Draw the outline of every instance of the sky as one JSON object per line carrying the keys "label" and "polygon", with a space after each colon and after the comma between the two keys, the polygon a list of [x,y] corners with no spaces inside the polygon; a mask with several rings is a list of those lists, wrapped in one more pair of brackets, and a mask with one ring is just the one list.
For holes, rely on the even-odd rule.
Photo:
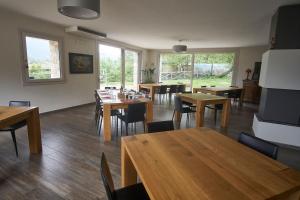
{"label": "sky", "polygon": [[36,60],[50,60],[50,53],[49,40],[42,39],[30,37],[26,36],[26,40],[27,54],[28,59],[32,58]]}

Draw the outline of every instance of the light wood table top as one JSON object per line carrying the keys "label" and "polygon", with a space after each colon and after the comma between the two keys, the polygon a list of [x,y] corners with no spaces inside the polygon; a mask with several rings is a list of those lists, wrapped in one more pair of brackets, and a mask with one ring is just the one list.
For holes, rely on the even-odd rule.
{"label": "light wood table top", "polygon": [[237,87],[201,87],[199,88],[193,88],[193,92],[195,93],[199,91],[200,92],[212,92],[213,94],[225,92],[236,91],[243,90],[243,88]]}
{"label": "light wood table top", "polygon": [[247,147],[215,131],[207,128],[193,128],[160,133],[136,135],[122,138],[122,169],[122,185],[127,186],[136,183],[137,174],[139,176],[152,200],[223,200],[233,200],[286,199],[299,199],[300,195],[300,177],[298,172]]}
{"label": "light wood table top", "polygon": [[11,125],[15,124],[24,120],[26,120],[27,124],[28,134],[28,140],[31,154],[32,153],[39,153],[42,151],[41,132],[40,126],[39,111],[38,107],[18,107],[0,106],[0,129],[5,128]]}
{"label": "light wood table top", "polygon": [[239,87],[202,87],[200,88],[193,88],[193,93],[201,92],[202,93],[209,93],[213,95],[224,95],[224,93],[237,92],[241,92],[240,95],[241,93],[239,100],[239,105],[242,106],[244,98],[244,89]]}

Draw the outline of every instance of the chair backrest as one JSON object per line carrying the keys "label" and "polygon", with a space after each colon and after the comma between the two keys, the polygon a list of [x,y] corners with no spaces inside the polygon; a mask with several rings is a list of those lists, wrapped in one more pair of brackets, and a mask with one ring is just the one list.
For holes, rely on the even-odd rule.
{"label": "chair backrest", "polygon": [[31,105],[30,101],[9,101],[9,106],[18,107],[30,107]]}
{"label": "chair backrest", "polygon": [[105,90],[107,90],[111,89],[111,87],[105,87]]}
{"label": "chair backrest", "polygon": [[174,128],[173,121],[171,120],[167,120],[169,121],[163,121],[153,122],[147,123],[147,125],[148,133],[161,132],[165,131],[169,131],[174,130]]}
{"label": "chair backrest", "polygon": [[201,88],[203,88],[208,87],[206,85],[202,85]]}
{"label": "chair backrest", "polygon": [[238,141],[243,144],[263,154],[276,160],[277,158],[278,150],[278,146],[274,144],[251,135],[241,132],[243,133],[240,133]]}
{"label": "chair backrest", "polygon": [[167,86],[165,85],[163,85],[158,88],[158,93],[161,94],[166,94],[167,92]]}
{"label": "chair backrest", "polygon": [[229,91],[228,94],[228,98],[240,98],[241,96],[241,91],[239,90],[235,91]]}
{"label": "chair backrest", "polygon": [[114,200],[115,198],[115,192],[114,185],[111,173],[107,162],[106,157],[104,153],[102,153],[100,169],[102,179],[107,195],[108,199],[110,200]]}
{"label": "chair backrest", "polygon": [[177,92],[179,93],[183,93],[185,90],[185,85],[178,85],[177,88]]}
{"label": "chair backrest", "polygon": [[179,112],[182,112],[183,108],[183,104],[181,98],[178,96],[174,96],[174,100],[175,110]]}
{"label": "chair backrest", "polygon": [[171,85],[169,91],[169,93],[176,93],[177,91],[177,85]]}
{"label": "chair backrest", "polygon": [[146,107],[145,103],[135,103],[133,104],[129,104],[128,107],[126,114],[127,116],[127,122],[129,123],[143,121],[145,120]]}
{"label": "chair backrest", "polygon": [[212,85],[209,87],[216,87],[216,85]]}

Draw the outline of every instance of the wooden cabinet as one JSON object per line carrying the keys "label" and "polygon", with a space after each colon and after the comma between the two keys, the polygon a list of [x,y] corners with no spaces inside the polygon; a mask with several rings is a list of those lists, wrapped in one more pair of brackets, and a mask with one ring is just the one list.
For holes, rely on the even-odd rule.
{"label": "wooden cabinet", "polygon": [[243,100],[246,102],[252,103],[259,104],[261,92],[261,88],[258,84],[258,80],[243,80],[244,96]]}

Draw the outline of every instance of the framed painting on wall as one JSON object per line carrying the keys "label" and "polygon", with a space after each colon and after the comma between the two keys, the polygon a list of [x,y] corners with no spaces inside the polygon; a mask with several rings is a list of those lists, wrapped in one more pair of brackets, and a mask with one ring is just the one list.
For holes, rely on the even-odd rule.
{"label": "framed painting on wall", "polygon": [[69,53],[69,63],[70,73],[74,74],[78,74],[93,73],[93,55],[82,54],[74,53]]}

